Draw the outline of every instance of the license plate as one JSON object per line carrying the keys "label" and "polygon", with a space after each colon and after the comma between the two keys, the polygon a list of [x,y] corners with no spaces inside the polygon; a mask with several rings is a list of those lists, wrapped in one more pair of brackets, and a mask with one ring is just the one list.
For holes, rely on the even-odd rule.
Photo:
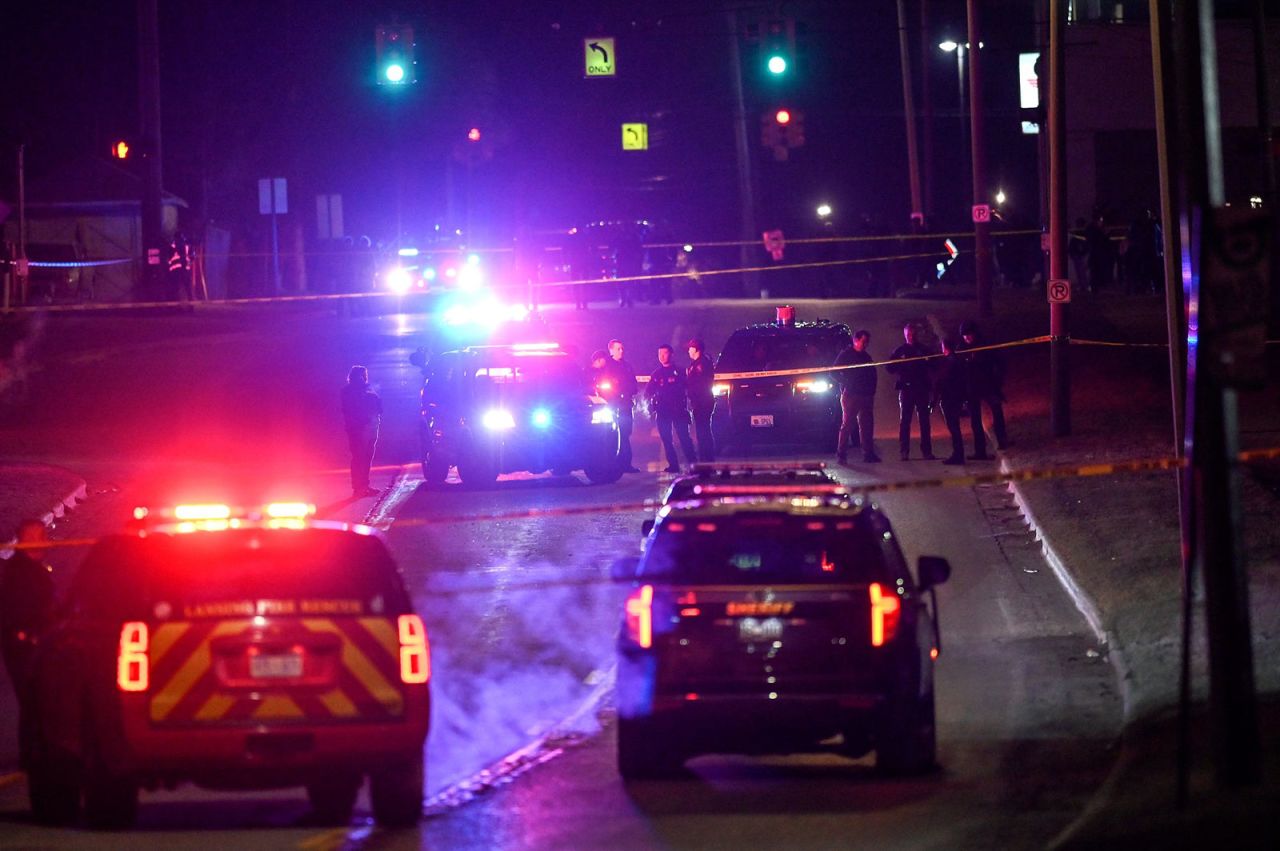
{"label": "license plate", "polygon": [[303,663],[302,656],[297,654],[286,655],[262,655],[250,657],[250,674],[252,678],[269,679],[302,677]]}
{"label": "license plate", "polygon": [[781,637],[783,630],[783,623],[781,619],[774,617],[762,619],[748,617],[738,620],[738,634],[740,640],[750,642],[775,640]]}
{"label": "license plate", "polygon": [[774,415],[752,415],[750,418],[750,425],[753,427],[774,427]]}

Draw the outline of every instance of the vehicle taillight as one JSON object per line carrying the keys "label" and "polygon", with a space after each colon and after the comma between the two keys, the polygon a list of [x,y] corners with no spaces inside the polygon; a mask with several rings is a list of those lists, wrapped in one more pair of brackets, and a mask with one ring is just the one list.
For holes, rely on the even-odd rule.
{"label": "vehicle taillight", "polygon": [[637,645],[642,648],[650,648],[652,644],[652,616],[653,586],[645,584],[630,595],[625,604],[625,619],[627,636]]}
{"label": "vehicle taillight", "polygon": [[426,683],[430,677],[430,650],[425,628],[419,616],[415,614],[405,614],[398,617],[398,628],[400,648],[400,673],[402,682],[409,684],[417,684]]}
{"label": "vehicle taillight", "polygon": [[117,678],[118,686],[123,692],[144,692],[149,686],[149,660],[148,655],[149,637],[147,624],[141,622],[128,622],[122,625],[120,636],[117,665]]}
{"label": "vehicle taillight", "polygon": [[879,583],[871,583],[869,590],[871,609],[871,644],[877,648],[892,639],[897,629],[901,605],[900,601],[895,593],[888,591]]}

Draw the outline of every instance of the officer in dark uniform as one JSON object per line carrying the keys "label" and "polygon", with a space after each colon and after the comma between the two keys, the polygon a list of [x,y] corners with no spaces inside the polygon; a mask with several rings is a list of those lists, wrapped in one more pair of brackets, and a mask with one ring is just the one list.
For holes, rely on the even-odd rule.
{"label": "officer in dark uniform", "polygon": [[[897,377],[895,388],[899,391],[900,413],[900,426],[899,430],[900,456],[904,461],[909,459],[910,433],[913,416],[918,415],[920,442],[923,459],[934,460],[931,443],[930,405],[932,393],[931,370],[928,360],[913,360],[907,363],[887,365],[887,370]],[[904,343],[895,349],[890,357],[892,361],[922,357],[932,354],[916,342],[918,330],[914,322],[908,322],[903,327]]]}
{"label": "officer in dark uniform", "polygon": [[690,419],[685,373],[673,363],[673,347],[665,344],[658,348],[659,368],[651,374],[645,393],[663,445],[668,463],[665,472],[680,473],[679,461],[672,435],[673,429],[690,464],[697,459],[689,432]]}
{"label": "officer in dark uniform", "polygon": [[[634,423],[633,412],[634,398],[639,391],[635,370],[623,357],[623,342],[613,338],[608,345],[610,360],[605,365],[604,377],[599,386],[601,396],[615,408],[620,437],[619,463],[624,472],[641,472],[633,464],[632,450],[630,441]],[[605,382],[610,386],[605,389]]]}
{"label": "officer in dark uniform", "polygon": [[609,360],[608,353],[604,350],[595,350],[590,357],[590,366],[588,372],[589,389],[591,394],[605,398],[612,387],[608,377],[609,373],[607,367]]}
{"label": "officer in dark uniform", "polygon": [[965,463],[965,453],[961,427],[962,412],[968,399],[968,386],[965,361],[958,355],[955,341],[951,338],[944,338],[941,343],[944,356],[941,360],[935,387],[935,396],[941,405],[945,421],[951,438],[952,454],[941,462],[948,465],[961,465]]}
{"label": "officer in dark uniform", "polygon": [[714,380],[714,367],[711,360],[704,352],[705,347],[701,338],[693,338],[688,341],[687,346],[691,364],[686,370],[687,390],[690,402],[697,442],[698,460],[705,463],[713,462],[715,458],[714,441],[711,425],[715,404],[713,388]]}
{"label": "officer in dark uniform", "polygon": [[972,460],[988,460],[986,436],[983,424],[981,406],[984,402],[990,410],[998,449],[1005,449],[1009,444],[1003,408],[1003,384],[1005,369],[1003,358],[997,350],[967,351],[986,345],[978,325],[972,321],[965,321],[960,327],[962,343],[957,347],[966,363],[970,420],[974,436],[975,450]]}
{"label": "officer in dark uniform", "polygon": [[350,473],[353,499],[380,495],[380,491],[370,487],[370,472],[379,432],[379,428],[382,406],[380,399],[370,388],[367,368],[359,365],[351,366],[347,384],[341,392],[342,411],[351,454]]}
{"label": "officer in dark uniform", "polygon": [[[874,398],[877,386],[877,375],[874,367],[864,366],[860,368],[843,370],[834,374],[842,386],[841,395],[842,423],[840,427],[837,448],[838,463],[847,463],[847,449],[851,444],[862,449],[864,463],[878,463],[882,460],[875,451],[874,440]],[[838,354],[834,366],[870,364],[875,362],[867,349],[870,338],[869,331],[861,329],[854,333],[851,345]],[[858,431],[857,442],[853,444],[855,419]]]}
{"label": "officer in dark uniform", "polygon": [[50,567],[43,562],[43,549],[37,546],[47,540],[47,531],[41,520],[27,519],[21,522],[15,532],[17,542],[34,548],[17,550],[4,564],[0,579],[0,651],[18,702],[20,714],[24,713],[28,700],[30,678],[33,672],[33,658],[40,632],[47,626],[53,610],[54,588]]}

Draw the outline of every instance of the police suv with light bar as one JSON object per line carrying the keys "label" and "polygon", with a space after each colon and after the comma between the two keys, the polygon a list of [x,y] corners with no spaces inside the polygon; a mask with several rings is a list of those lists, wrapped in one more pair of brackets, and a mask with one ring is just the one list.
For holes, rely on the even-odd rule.
{"label": "police suv with light bar", "polygon": [[385,544],[369,528],[309,519],[313,505],[279,503],[247,511],[220,504],[181,505],[165,510],[136,509],[132,532],[98,540],[75,575],[59,616],[40,637],[20,739],[33,814],[44,823],[74,822],[81,807],[89,827],[126,828],[136,819],[139,791],[190,781],[216,790],[305,786],[318,822],[348,824],[360,786],[367,775],[374,818],[384,826],[406,826],[418,822],[423,800],[424,745],[429,726],[430,653],[427,634]]}
{"label": "police suv with light bar", "polygon": [[421,396],[422,471],[427,485],[443,485],[454,466],[463,484],[481,487],[492,485],[500,474],[521,471],[539,473],[550,470],[562,476],[580,468],[592,483],[612,483],[621,477],[622,469],[618,461],[619,433],[614,410],[596,395],[583,368],[559,344],[543,342],[469,347],[436,355],[428,362],[416,353],[412,362],[422,367],[425,378]]}
{"label": "police suv with light bar", "polygon": [[624,779],[674,775],[688,757],[711,752],[778,753],[835,749],[855,759],[874,749],[878,768],[889,774],[914,774],[932,769],[936,757],[933,666],[940,649],[934,587],[947,579],[951,568],[943,558],[923,556],[913,577],[887,518],[872,505],[850,496],[802,496],[787,493],[675,503],[663,507],[639,559],[621,559],[613,564],[613,578],[633,585],[625,604],[618,646],[618,765]]}

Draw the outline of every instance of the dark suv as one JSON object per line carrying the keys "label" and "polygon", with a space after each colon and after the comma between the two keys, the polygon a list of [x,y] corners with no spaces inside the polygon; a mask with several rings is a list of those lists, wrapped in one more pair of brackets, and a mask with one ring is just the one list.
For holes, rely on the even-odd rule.
{"label": "dark suv", "polygon": [[552,343],[525,343],[499,346],[476,346],[442,353],[422,365],[425,377],[421,398],[422,469],[427,485],[442,485],[454,465],[464,485],[490,486],[501,473],[524,471],[539,473],[549,470],[562,475],[581,469],[592,483],[616,482],[623,472],[618,462],[619,436],[614,411],[594,394],[588,375],[565,350]]}
{"label": "dark suv", "polygon": [[33,812],[42,821],[58,824],[74,820],[83,800],[84,819],[92,827],[127,828],[136,818],[139,791],[190,781],[213,789],[261,789],[305,785],[317,820],[346,825],[365,775],[375,818],[381,825],[405,826],[418,822],[423,800],[424,744],[429,725],[430,651],[426,632],[386,546],[368,528],[306,519],[307,508],[278,503],[248,515],[223,505],[178,505],[160,522],[140,509],[138,531],[101,538],[88,553],[54,622],[41,635],[21,731],[22,755]]}
{"label": "dark suv", "polygon": [[613,578],[635,585],[625,604],[618,646],[618,764],[624,779],[675,774],[687,758],[704,753],[781,753],[832,749],[856,758],[874,749],[878,768],[889,774],[915,774],[932,769],[936,757],[933,663],[940,649],[933,587],[947,579],[950,569],[945,559],[923,556],[913,577],[886,517],[872,505],[847,496],[760,496],[672,504],[664,507],[639,559],[621,559],[613,565]]}
{"label": "dark suv", "polygon": [[[782,321],[741,327],[730,336],[716,364],[717,381],[713,389],[718,398],[713,422],[717,446],[740,447],[759,441],[798,440],[833,448],[841,420],[839,388],[828,369],[851,340],[851,330],[844,324],[822,319],[798,322],[785,313]],[[802,370],[785,376],[720,378],[721,374],[779,371]]]}

